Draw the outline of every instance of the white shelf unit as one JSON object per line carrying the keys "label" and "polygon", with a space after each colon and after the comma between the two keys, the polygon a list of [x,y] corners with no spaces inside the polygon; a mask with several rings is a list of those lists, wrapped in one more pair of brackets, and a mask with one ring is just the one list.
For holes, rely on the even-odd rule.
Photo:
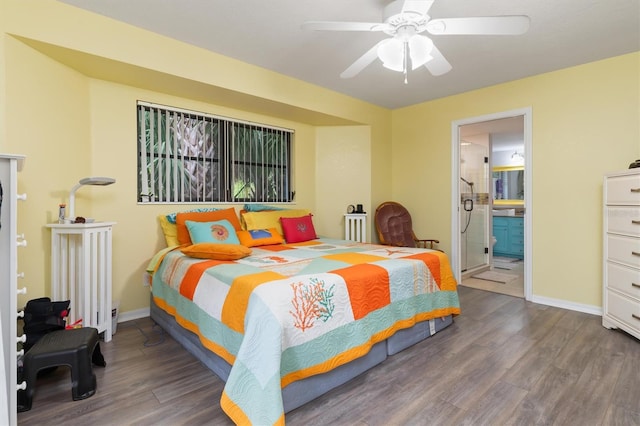
{"label": "white shelf unit", "polygon": [[348,240],[362,243],[366,242],[366,224],[367,214],[345,214],[344,222],[345,226],[345,240]]}
{"label": "white shelf unit", "polygon": [[104,341],[109,342],[112,338],[112,228],[115,222],[96,222],[83,224],[50,224],[46,226],[52,230],[51,251],[51,280],[53,300],[70,300],[70,313],[67,323],[72,324],[81,319],[83,327],[95,327],[99,333],[104,332]]}
{"label": "white shelf unit", "polygon": [[17,425],[17,392],[18,388],[24,389],[24,382],[17,385],[17,361],[20,354],[17,350],[17,342],[24,342],[25,336],[17,337],[17,292],[26,293],[26,288],[18,289],[18,278],[23,278],[24,274],[18,272],[17,249],[27,245],[23,235],[19,235],[17,231],[17,201],[26,199],[26,195],[17,195],[17,174],[22,168],[25,157],[20,155],[0,154],[0,183],[2,187],[2,204],[0,210],[0,261],[0,328],[2,335],[0,342],[0,351],[2,355],[0,366],[0,424]]}
{"label": "white shelf unit", "polygon": [[604,188],[603,265],[603,326],[607,328],[619,328],[640,339],[640,168],[605,175],[603,190]]}

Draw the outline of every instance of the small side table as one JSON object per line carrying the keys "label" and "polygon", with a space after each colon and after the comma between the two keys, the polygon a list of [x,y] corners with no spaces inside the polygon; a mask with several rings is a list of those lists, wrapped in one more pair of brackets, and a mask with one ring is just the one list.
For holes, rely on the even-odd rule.
{"label": "small side table", "polygon": [[345,240],[348,240],[362,243],[366,242],[366,222],[367,214],[365,213],[358,214],[357,212],[352,214],[345,214]]}
{"label": "small side table", "polygon": [[83,224],[50,224],[46,226],[52,230],[51,251],[52,300],[70,300],[69,324],[82,319],[82,326],[96,328],[99,333],[104,332],[104,341],[109,342],[112,338],[112,228],[115,222],[96,222]]}

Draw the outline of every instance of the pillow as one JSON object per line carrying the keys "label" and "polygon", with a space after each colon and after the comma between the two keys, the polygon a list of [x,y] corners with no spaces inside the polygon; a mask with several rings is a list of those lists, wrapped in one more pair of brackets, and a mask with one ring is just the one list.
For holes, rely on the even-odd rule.
{"label": "pillow", "polygon": [[275,228],[280,235],[283,235],[283,231],[280,220],[281,217],[285,217],[289,218],[294,217],[299,217],[305,215],[310,214],[310,211],[306,209],[296,209],[292,210],[271,211],[251,212],[247,212],[243,214],[243,219],[247,230],[255,230]]}
{"label": "pillow", "polygon": [[178,213],[191,212],[204,212],[221,210],[218,208],[196,208],[198,209],[193,209],[182,212],[175,212],[167,214],[166,217],[169,223],[176,224],[176,218]]}
{"label": "pillow", "polygon": [[288,210],[288,208],[276,207],[260,204],[253,203],[251,204],[245,204],[243,208],[246,212],[250,212],[271,211],[277,211]]}
{"label": "pillow", "polygon": [[317,237],[312,220],[312,215],[310,214],[301,217],[291,218],[282,217],[281,220],[285,238],[287,243],[291,243],[308,241],[317,238]]}
{"label": "pillow", "polygon": [[198,222],[187,220],[185,224],[189,232],[190,238],[193,244],[204,243],[229,244],[239,244],[240,242],[236,234],[236,230],[227,219],[210,222]]}
{"label": "pillow", "polygon": [[180,249],[186,256],[203,259],[224,260],[234,260],[246,257],[251,254],[252,250],[249,248],[239,244],[226,244],[204,243],[198,243]]}
{"label": "pillow", "polygon": [[166,243],[168,247],[176,246],[180,245],[177,235],[177,228],[175,224],[170,222],[164,214],[163,214],[158,216],[158,220],[165,238]]}
{"label": "pillow", "polygon": [[238,231],[237,235],[241,244],[247,247],[253,247],[267,245],[280,244],[284,243],[283,237],[277,232],[276,228],[269,228],[271,229],[252,230],[248,231],[246,230]]}
{"label": "pillow", "polygon": [[204,212],[186,212],[178,213],[176,217],[177,237],[180,244],[192,244],[188,229],[184,223],[188,220],[198,222],[209,222],[227,219],[236,230],[241,230],[239,219],[234,208],[232,208],[214,211]]}

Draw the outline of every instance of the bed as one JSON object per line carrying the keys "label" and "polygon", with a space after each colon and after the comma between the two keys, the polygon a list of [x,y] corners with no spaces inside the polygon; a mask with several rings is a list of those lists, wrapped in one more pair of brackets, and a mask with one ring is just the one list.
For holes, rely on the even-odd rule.
{"label": "bed", "polygon": [[169,247],[156,254],[148,269],[152,273],[151,290],[151,317],[155,321],[216,374],[226,382],[220,403],[226,414],[237,424],[283,424],[285,414],[375,366],[388,357],[436,333],[452,323],[452,317],[460,312],[456,284],[446,254],[436,250],[383,246],[317,237],[306,241],[253,246],[249,255],[233,260],[195,258],[183,252],[184,245]]}

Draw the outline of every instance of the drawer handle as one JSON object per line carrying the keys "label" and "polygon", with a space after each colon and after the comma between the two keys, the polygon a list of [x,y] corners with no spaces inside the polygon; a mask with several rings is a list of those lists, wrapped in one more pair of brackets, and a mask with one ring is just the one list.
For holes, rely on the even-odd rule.
{"label": "drawer handle", "polygon": [[631,187],[630,192],[635,193],[640,193],[640,188],[632,188]]}
{"label": "drawer handle", "polygon": [[636,315],[637,314],[632,314],[632,317],[638,320],[640,320],[640,316]]}
{"label": "drawer handle", "polygon": [[633,287],[640,288],[640,284],[635,283],[631,283],[632,288]]}
{"label": "drawer handle", "polygon": [[634,256],[640,256],[640,252],[637,252],[633,251],[630,253]]}
{"label": "drawer handle", "polygon": [[631,223],[633,224],[640,225],[640,220],[632,220]]}

